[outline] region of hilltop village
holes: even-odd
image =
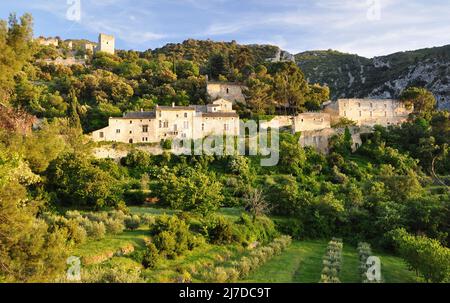
[[[120,117],[109,117],[109,126],[93,132],[92,137],[94,141],[106,141],[128,143],[157,143],[162,140],[173,139],[198,139],[207,136],[216,136],[220,135],[235,136],[240,135],[239,118],[232,106],[238,102],[245,102],[245,97],[241,91],[246,88],[239,84],[211,82],[207,84],[207,91],[211,101],[209,105],[171,106],[156,106],[155,110],[150,112],[129,112]],[[354,125],[349,127],[355,150],[361,143],[360,134],[371,132],[372,127],[376,125],[384,126],[401,124],[407,120],[413,109],[407,109],[402,102],[392,99],[339,99],[335,101],[331,101],[324,103],[322,111],[301,113],[295,116],[275,116],[264,126],[269,127],[276,122],[279,127],[289,127],[293,133],[301,133],[299,144],[304,147],[311,146],[322,152],[328,152],[328,140],[334,135],[343,133],[346,128],[333,127],[343,118],[353,121]]]
[[[182,139],[199,139],[208,136],[224,135],[233,136],[239,135],[240,131],[239,114],[232,108],[236,104],[246,104],[245,92],[248,88],[242,83],[222,81],[207,81],[206,88],[209,105],[198,105],[178,106],[174,103],[170,106],[162,106],[156,105],[153,111],[125,112],[122,117],[109,117],[108,126],[92,132],[92,139],[97,142],[102,141],[128,143],[158,143],[163,140]],[[313,112],[305,112],[295,115],[275,115],[264,125],[268,127],[276,125],[280,127],[292,129],[292,133],[301,133],[299,143],[302,147],[310,146],[324,153],[328,152],[328,143],[330,138],[335,135],[344,133],[346,127],[339,127],[340,120],[345,119],[352,122],[348,127],[352,135],[354,150],[361,145],[361,134],[371,132],[373,125],[380,125],[384,126],[401,124],[406,121],[412,109],[407,109],[402,102],[392,99],[337,99],[339,100],[324,102],[319,109]],[[61,41],[55,38],[45,38],[41,37],[36,40],[40,45],[59,47],[63,45],[72,51],[72,55],[64,59],[59,57],[52,60],[48,59],[44,62],[60,65],[84,64],[87,57],[80,59],[75,58],[74,44],[72,40]],[[101,53],[115,55],[115,36],[100,33],[97,42],[84,41],[77,46],[89,54]],[[296,61],[292,56],[281,56],[281,51],[277,50],[275,58],[266,59],[269,62]]]

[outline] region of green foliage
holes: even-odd
[[[414,87],[410,87],[402,92],[401,99],[407,106],[414,107],[414,112],[424,117],[429,118],[431,113],[434,109],[436,105],[436,100],[433,94],[424,88]]]
[[[55,192],[59,203],[66,205],[82,205],[92,207],[114,206],[118,205],[121,200],[122,190],[117,181],[108,173],[97,167],[93,166],[89,159],[83,155],[69,153],[61,156],[50,164],[47,173],[49,180],[48,185],[49,189]]]
[[[189,167],[180,171],[178,169],[170,170],[165,168],[161,170],[158,185],[155,189],[155,192],[164,205],[168,205],[174,209],[193,211],[205,215],[217,209],[220,205],[223,199],[222,190],[222,184],[218,182],[213,174]]]
[[[233,242],[233,230],[232,223],[230,222],[222,216],[211,216],[203,220],[204,222],[203,228],[206,232],[207,236],[209,242],[215,244],[229,244]]]
[[[151,229],[151,231],[153,242],[160,255],[172,259],[184,254],[186,251],[191,250],[202,243],[198,239],[200,236],[192,234],[189,230],[189,225],[183,220],[175,216],[170,216],[164,215],[158,217]]]
[[[422,236],[416,236],[409,234],[403,229],[398,229],[393,231],[389,234],[399,252],[411,268],[419,274],[428,282],[438,283],[443,282],[448,282],[450,278],[450,249],[441,245],[437,240],[432,239]]]

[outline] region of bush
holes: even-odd
[[[152,269],[156,267],[160,261],[160,257],[159,252],[155,245],[151,242],[147,244],[147,248],[142,258],[142,265],[146,268],[150,268]]]
[[[87,233],[85,229],[81,226],[80,226],[78,221],[73,219],[69,220],[68,219],[66,226],[68,230],[68,236],[69,240],[71,240],[76,244],[81,244],[85,242],[87,237]]]
[[[233,231],[232,224],[222,216],[214,216],[209,219],[205,220],[203,228],[206,229],[209,242],[215,244],[227,244],[232,243],[233,239]]]
[[[341,269],[343,244],[341,239],[333,238],[329,243],[326,252],[325,256],[323,258],[323,266],[320,283],[340,283],[339,274]]]
[[[82,272],[83,282],[92,283],[143,283],[144,281],[140,275],[140,271],[136,269],[126,269],[119,267],[106,267],[98,266],[91,270]]]
[[[107,233],[112,234],[118,234],[122,233],[125,228],[123,221],[122,221],[115,219],[109,218],[104,221],[103,222],[105,226],[106,230]]]
[[[148,227],[151,227],[154,223],[155,225],[155,217],[149,214],[140,214],[139,217],[141,221],[141,225]]]
[[[140,217],[136,215],[131,216],[127,217],[126,217],[124,221],[126,229],[131,230],[135,230],[139,228],[141,221]]]
[[[191,250],[204,242],[203,237],[193,235],[190,231],[188,226],[185,221],[175,216],[170,216],[164,215],[157,218],[151,230],[151,234],[153,235],[154,243],[161,254],[170,258],[174,258],[185,253],[187,250]]]
[[[104,223],[102,222],[95,222],[87,221],[90,223],[86,223],[85,228],[87,233],[89,237],[97,240],[105,238],[106,230]]]
[[[407,233],[405,229],[398,229],[390,232],[388,235],[394,242],[397,249],[408,264],[410,268],[417,272],[429,282],[438,283],[450,280],[450,249],[441,245],[439,241],[423,236],[415,236]]]

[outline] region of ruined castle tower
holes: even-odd
[[[115,53],[115,40],[114,36],[104,34],[100,33],[102,34],[99,34],[98,43],[98,45],[96,49],[97,53],[99,51],[108,53],[113,54]]]

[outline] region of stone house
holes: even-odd
[[[236,112],[232,109],[232,102],[223,99],[219,99],[208,105],[174,106],[157,106],[154,111],[148,112],[130,112],[123,115],[123,117],[113,117],[109,118],[109,126],[93,132],[92,137],[94,141],[108,141],[128,143],[158,143],[162,140],[171,139],[198,139],[213,135],[224,135],[235,136],[239,135],[239,117]]]
[[[324,111],[330,114],[332,119],[331,123],[337,122],[341,118],[346,118],[355,121],[357,125],[372,126],[377,125],[387,126],[393,124],[399,124],[407,121],[409,114],[412,113],[412,109],[407,109],[402,101],[391,99],[339,99],[338,101],[332,102],[325,106]]]

